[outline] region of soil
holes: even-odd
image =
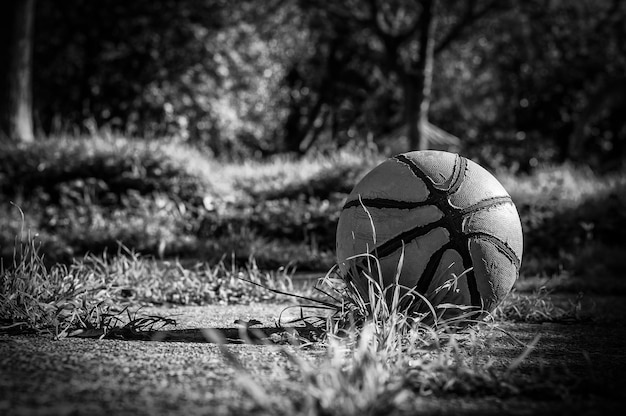
[[[259,320],[261,324],[253,325],[268,336],[277,332],[276,321],[286,305],[280,304],[256,304],[244,306],[219,306],[164,308],[151,308],[142,312],[177,319],[178,325],[173,330],[152,332],[150,336],[124,340],[100,340],[96,338],[68,338],[54,341],[50,336],[28,335],[0,336],[0,415],[11,415],[217,415],[254,413],[255,409],[246,407],[241,395],[242,372],[236,370],[217,344],[209,342],[201,329],[212,328],[229,340],[227,348],[251,374],[265,386],[289,378],[289,365],[281,350],[296,347],[240,343],[247,333],[234,323],[237,318],[246,321]],[[585,300],[584,309],[589,310],[595,304],[593,319],[540,324],[520,323],[501,323],[501,328],[527,344],[540,335],[537,346],[519,367],[516,377],[528,380],[519,394],[508,397],[478,396],[419,397],[398,406],[396,414],[478,415],[495,414],[535,415],[540,414],[621,414],[626,403],[626,323],[626,296],[597,296]],[[493,360],[506,366],[524,350],[503,333],[492,344]],[[288,309],[283,319],[298,317],[298,310]],[[570,297],[562,294],[556,301],[566,302]],[[314,354],[309,350],[302,350],[297,354]]]

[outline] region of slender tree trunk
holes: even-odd
[[[405,74],[403,82],[404,94],[404,100],[405,122],[407,126],[408,151],[415,150],[423,150],[424,148],[420,146],[421,144],[420,126],[421,112],[421,86],[420,77],[414,74]]]
[[[35,0],[3,0],[2,10],[4,15],[2,19],[6,38],[1,51],[6,64],[2,78],[3,88],[2,96],[0,100],[0,129],[3,136],[13,141],[30,142],[34,141],[32,109],[32,57],[33,27]]]
[[[414,80],[405,84],[405,104],[410,106],[405,109],[407,118],[409,146],[413,149],[423,150],[429,148],[428,138],[424,133],[424,127],[428,122],[428,114],[430,106],[433,74],[434,56],[434,35],[436,23],[435,10],[436,0],[422,0],[422,8],[421,25],[419,35],[419,48],[417,66],[415,75],[408,76]],[[407,88],[414,88],[418,91],[411,91]]]

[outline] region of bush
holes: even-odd
[[[0,150],[0,192],[8,198],[38,200],[43,203],[61,206],[71,206],[83,204],[94,204],[106,206],[120,206],[127,195],[134,193],[143,196],[158,193],[166,195],[170,199],[197,206],[209,190],[206,181],[190,172],[183,161],[165,153],[163,147],[120,139],[96,139],[50,140],[40,141],[26,147],[2,143]]]
[[[521,216],[525,239],[525,249],[522,270],[527,275],[545,274],[549,276],[566,271],[574,271],[582,275],[596,275],[600,269],[588,267],[589,255],[597,258],[596,262],[603,263],[607,253],[626,246],[626,173],[598,176],[589,170],[565,166],[541,169],[529,176],[518,178],[503,178],[504,185],[509,189]],[[616,273],[616,268],[612,266],[611,270],[601,268],[603,273]],[[607,252],[607,247],[614,248]]]
[[[0,192],[7,198],[2,204],[2,238],[0,242],[5,256],[17,231],[24,227],[40,234],[46,255],[54,260],[66,260],[75,255],[81,255],[88,251],[97,252],[118,246],[119,242],[142,251],[155,253],[165,248],[174,253],[190,239],[191,225],[204,211],[203,201],[215,193],[208,181],[183,158],[167,151],[169,146],[120,139],[92,138],[88,140],[72,139],[53,139],[41,141],[27,147],[4,144],[0,150]],[[11,200],[24,211],[26,223],[22,225],[19,213],[6,205]]]
[[[107,138],[49,139],[24,147],[4,144],[0,150],[0,193],[6,197],[0,204],[0,249],[5,260],[11,257],[16,236],[24,237],[24,230],[39,234],[41,249],[50,263],[57,261],[67,262],[88,252],[115,251],[120,243],[141,253],[169,257],[174,256],[206,260],[214,263],[233,254],[241,265],[253,255],[261,268],[273,268],[293,263],[301,269],[320,270],[333,266],[336,225],[346,196],[361,177],[382,160],[381,156],[356,150],[339,152],[330,156],[315,155],[300,159],[278,157],[264,161],[219,162],[183,145],[164,141],[149,142]],[[617,274],[624,263],[623,257],[614,255],[626,246],[626,175],[598,176],[591,171],[570,166],[539,169],[523,177],[500,174],[500,179],[515,201],[521,216],[525,239],[525,251],[521,274],[550,276],[567,270],[580,275],[602,273]],[[8,201],[14,201],[25,214],[24,219]]]

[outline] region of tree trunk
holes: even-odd
[[[1,8],[3,16],[2,21],[5,42],[2,46],[1,52],[6,63],[2,80],[3,93],[0,102],[0,129],[3,136],[13,141],[30,142],[34,141],[32,109],[32,53],[34,12],[35,0],[4,0]]]
[[[422,13],[420,23],[418,61],[415,75],[407,77],[413,81],[405,83],[405,108],[409,145],[411,149],[424,150],[429,147],[428,138],[424,131],[424,127],[428,121],[428,113],[430,108],[434,58],[434,34],[436,23],[435,10],[436,0],[423,0],[422,5]],[[408,89],[417,89],[412,91]]]
[[[404,90],[404,100],[405,122],[407,126],[408,151],[417,150],[422,150],[428,147],[421,147],[422,143],[422,136],[420,130],[422,91],[421,81],[419,76],[412,74],[406,74],[404,78],[403,86]]]

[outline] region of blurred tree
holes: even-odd
[[[625,151],[624,103],[625,43],[626,2],[615,0],[528,0],[520,3],[509,0],[346,0],[338,3],[319,0],[201,0],[124,1],[120,0],[66,0],[62,2],[39,2],[36,10],[34,96],[36,121],[47,132],[90,132],[104,128],[143,138],[171,136],[208,146],[217,155],[266,155],[278,152],[304,153],[313,148],[335,148],[351,141],[392,136],[397,131],[411,138],[410,148],[424,147],[424,136],[445,134],[441,128],[463,139],[465,151],[494,167],[504,164],[529,170],[538,163],[577,158],[592,164],[616,168]]]
[[[357,49],[352,51],[342,51],[346,54],[357,52],[358,59],[371,62],[388,82],[397,84],[402,98],[402,122],[407,132],[409,149],[423,149],[428,147],[429,132],[437,131],[444,133],[429,124],[429,113],[432,97],[433,69],[435,56],[450,48],[474,23],[498,8],[503,2],[475,0],[461,3],[446,1],[442,5],[445,10],[439,10],[438,0],[395,0],[391,1],[369,0],[351,0],[345,2],[329,4],[325,2],[303,2],[304,9],[313,7],[325,14],[326,19],[334,25],[330,30],[338,34],[342,32],[342,28],[349,27],[348,35],[362,40],[356,42],[356,47],[344,41],[342,46]],[[438,19],[446,17],[446,22],[437,31]]]
[[[0,27],[2,32],[0,38],[0,54],[3,58],[3,65],[0,65],[0,136],[10,140],[21,142],[29,142],[34,141],[32,109],[32,87],[31,83],[32,69],[33,22],[35,6],[35,0],[6,0],[0,3]]]
[[[505,36],[495,39],[492,53],[494,66],[501,80],[499,93],[506,97],[502,107],[501,118],[511,129],[511,136],[533,153],[528,159],[536,161],[553,161],[578,160],[595,165],[604,165],[608,159],[618,163],[624,157],[623,148],[625,119],[619,114],[624,102],[619,97],[625,95],[626,49],[623,40],[626,35],[626,3],[618,0],[583,0],[575,2],[532,0],[519,3],[496,23],[504,32]]]
[[[616,117],[622,120],[616,123],[610,120],[612,114],[619,114],[626,106],[626,46],[623,41],[626,36],[626,7],[623,1],[611,0],[599,8],[596,4],[581,2],[576,16],[577,20],[590,20],[587,25],[588,35],[596,39],[579,40],[584,44],[582,56],[575,56],[578,66],[582,61],[590,59],[590,54],[596,55],[590,48],[603,48],[598,53],[605,56],[595,62],[589,62],[589,76],[584,85],[585,95],[584,102],[577,110],[565,152],[565,158],[577,161],[584,160],[587,147],[586,142],[598,133],[597,124],[605,122],[604,137],[600,139],[600,144],[619,155],[626,156],[626,122],[622,115]],[[588,16],[591,11],[591,20]]]
[[[278,151],[289,91],[282,83],[287,68],[306,39],[306,33],[298,34],[298,16],[293,12],[292,2],[274,0],[264,2],[262,7],[255,1],[226,2],[222,0],[165,0],[157,2],[146,0],[104,0],[97,2],[81,0],[67,0],[60,3],[45,2],[37,9],[40,28],[36,44],[36,62],[38,69],[35,79],[39,98],[38,107],[45,130],[53,132],[90,132],[104,128],[143,138],[173,136],[206,146],[216,154],[266,154]]]
[[[553,0],[529,0],[524,2],[509,2],[479,21],[452,47],[438,55],[435,65],[433,120],[464,139],[465,151],[488,166],[528,170],[540,164],[575,160],[604,170],[620,168],[626,158],[626,120],[623,116],[626,92],[621,80],[626,72],[626,44],[620,40],[626,36],[626,3],[616,0],[583,0],[576,2]],[[440,24],[448,18],[442,16]]]

